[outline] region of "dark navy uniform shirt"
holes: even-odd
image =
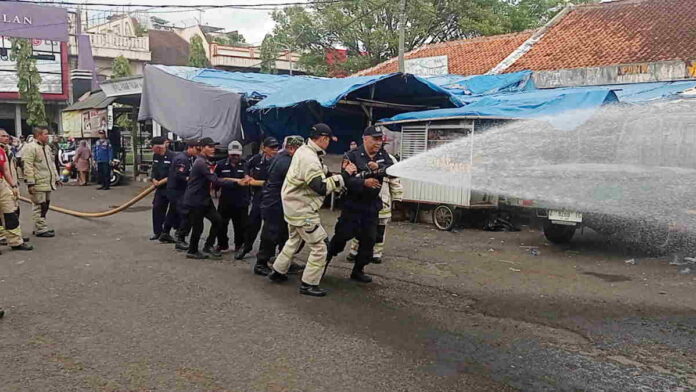
[[[185,153],[187,152],[181,152],[176,154],[172,160],[169,173],[167,187],[168,192],[170,192],[175,196],[181,196],[186,191],[187,185],[187,180],[190,174],[193,163],[195,159],[195,156],[190,156]]]
[[[271,159],[265,157],[265,156],[262,152],[251,157],[247,163],[245,173],[256,180],[266,181],[268,177],[268,167]],[[252,199],[252,203],[256,204],[261,202],[262,187],[258,186],[251,186]]]
[[[250,190],[248,186],[241,186],[233,182],[229,187],[222,187],[220,197],[219,203],[228,205],[237,208],[248,207],[250,198]],[[219,178],[234,178],[241,179],[245,177],[246,171],[245,169],[246,161],[242,159],[237,165],[232,165],[228,158],[217,162],[215,173]]]
[[[382,201],[380,197],[380,189],[372,189],[364,186],[364,178],[360,178],[353,176],[348,179],[347,185],[348,190],[345,201],[344,207],[350,210],[378,213],[382,208]],[[373,158],[368,157],[363,144],[357,149],[349,151],[344,156],[357,166],[358,173],[370,171],[368,163],[372,161],[378,164],[379,169],[385,169],[394,164],[388,153],[381,148]],[[378,179],[382,185],[385,174],[382,170],[382,174],[367,176]]]
[[[158,181],[168,177],[170,168],[173,158],[173,153],[170,151],[166,151],[165,154],[153,154],[153,160],[150,178]],[[158,186],[158,189],[166,189],[166,184]]]
[[[187,186],[184,196],[184,206],[195,208],[206,207],[213,205],[212,199],[210,193],[212,184],[218,186],[225,188],[234,184],[232,182],[224,181],[219,178],[215,175],[215,164],[203,156],[198,156],[195,161],[191,169]]]
[[[261,208],[263,210],[276,209],[282,213],[282,208],[281,189],[292,160],[292,156],[287,151],[283,150],[278,153],[270,162],[268,169],[268,177],[262,191]]]

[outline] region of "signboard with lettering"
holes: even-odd
[[[621,76],[627,75],[646,74],[650,72],[649,64],[634,64],[630,65],[623,65],[619,66],[618,71],[618,75]]]
[[[69,22],[67,9],[53,6],[45,6],[16,2],[4,1],[0,3],[0,35],[8,37],[14,37],[68,42],[69,38]]]
[[[448,56],[436,56],[432,57],[429,57],[405,60],[405,72],[419,76],[431,76],[444,75],[449,73],[448,68]]]
[[[143,81],[143,77],[137,77],[135,78],[131,78],[113,81],[106,81],[101,83],[100,86],[107,97],[114,97],[132,95],[138,95],[142,94]]]
[[[107,109],[93,109],[89,110],[82,111],[82,131],[83,137],[92,137],[94,138],[99,137],[98,131],[102,130],[107,132],[108,124],[107,113]]]
[[[63,84],[64,74],[62,58],[64,45],[57,41],[52,41],[37,39],[32,40],[34,55],[41,55],[41,59],[36,60],[37,68],[42,79],[39,89],[41,93],[48,94],[63,94],[64,82]],[[17,66],[12,54],[10,40],[6,37],[0,37],[0,67],[0,92],[18,92],[17,82],[18,80],[16,72]]]

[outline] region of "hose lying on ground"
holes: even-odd
[[[118,213],[132,206],[141,200],[155,190],[155,185],[151,185],[145,189],[132,199],[117,208],[111,210],[99,212],[84,212],[76,211],[55,206],[50,205],[49,209],[61,213],[77,217],[88,218],[100,218],[110,216]],[[20,196],[20,200],[31,204],[31,199]],[[167,183],[165,178],[161,184]]]

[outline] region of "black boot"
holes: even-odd
[[[303,282],[301,285],[299,290],[300,294],[317,297],[323,297],[327,295],[327,290],[321,288],[317,285],[310,285]]]
[[[272,269],[270,270],[272,271],[268,276],[269,280],[276,283],[280,283],[284,282],[288,280],[288,278],[286,274],[282,274]]]
[[[23,244],[16,246],[12,246],[11,249],[15,251],[29,251],[33,250],[33,246],[29,244],[25,243],[21,243]]]
[[[264,263],[265,264],[256,264],[254,268],[254,272],[256,275],[267,276],[268,276],[274,271],[270,268]]]
[[[380,257],[373,257],[371,263],[376,264],[381,264],[382,262],[382,258]]]
[[[0,308],[0,319],[4,317],[5,313],[5,311],[4,310]]]
[[[159,239],[160,238],[160,234],[154,234],[148,239],[151,241],[155,241]]]
[[[251,253],[252,248],[244,246],[240,251],[238,251],[235,257],[236,260],[242,260],[250,251]]]
[[[179,237],[177,240],[175,247],[176,250],[183,251],[187,251],[189,247],[189,245],[185,240],[185,238]]]
[[[350,279],[362,283],[370,283],[372,282],[372,278],[361,270],[354,270],[351,274]]]
[[[178,242],[168,233],[161,233],[159,237],[158,238],[160,243],[164,243],[169,244]]]
[[[222,254],[216,250],[211,246],[205,246],[202,251],[202,253],[208,255],[210,259],[215,259],[217,260],[222,259]]]
[[[208,255],[200,252],[196,252],[194,253],[189,252],[186,254],[186,258],[198,260],[201,260],[208,259]]]

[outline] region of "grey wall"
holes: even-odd
[[[575,86],[630,83],[664,81],[677,80],[687,78],[687,68],[686,63],[680,60],[672,61],[640,64],[647,67],[647,72],[619,75],[619,69],[632,65],[615,65],[603,67],[570,69],[547,71],[535,71],[533,75],[533,79],[537,87],[542,88],[564,87]]]

